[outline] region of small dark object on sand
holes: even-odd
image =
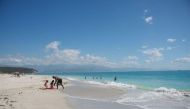
[[[6,97],[4,97],[4,100],[9,99]]]
[[[190,95],[188,94],[184,94],[185,97],[190,97]]]

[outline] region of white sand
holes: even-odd
[[[65,95],[64,92],[60,86],[60,89],[59,90],[55,89],[49,89],[43,90],[39,88],[43,88],[44,80],[48,79],[49,81],[48,86],[52,79],[53,78],[46,76],[33,75],[29,75],[21,76],[20,78],[12,76],[13,75],[4,74],[0,74],[0,109],[71,109],[71,108],[66,101]]]

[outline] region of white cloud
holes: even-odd
[[[129,56],[128,55],[127,60],[138,60],[138,57],[136,56]]]
[[[58,41],[54,41],[50,43],[45,47],[48,49],[58,50],[59,48],[60,42]]]
[[[45,56],[40,58],[30,57],[25,57],[20,55],[10,56],[0,57],[0,64],[9,65],[58,65],[67,64],[88,65],[98,65],[108,67],[114,67],[114,65],[115,63],[108,61],[109,60],[105,57],[96,56],[88,54],[82,55],[80,51],[77,49],[61,49],[60,46],[60,42],[56,41],[54,41],[46,45],[46,49],[50,50]]]
[[[145,9],[144,11],[143,20],[148,24],[152,24],[153,22],[153,16],[151,15],[147,15],[149,14],[149,10]]]
[[[81,66],[90,65],[90,66],[92,65],[104,67],[113,68],[124,68],[135,67],[139,65],[138,61],[138,57],[134,56],[129,56],[126,58],[118,62],[113,62],[109,60],[105,57],[97,56],[90,54],[81,54],[80,50],[76,49],[61,49],[60,44],[58,41],[53,41],[55,42],[52,42],[47,45],[46,44],[46,49],[50,50],[41,58],[31,57],[27,57],[20,55],[14,55],[2,57],[0,57],[0,64],[5,65],[17,65],[21,66],[30,65],[69,65],[83,65]]]
[[[158,48],[152,48],[148,47],[148,49],[146,45],[143,45],[141,51],[147,58],[145,58],[145,63],[142,64],[140,59],[136,56],[128,56],[125,58],[121,60],[117,61],[110,61],[108,58],[91,54],[82,54],[80,50],[76,49],[61,49],[61,47],[60,42],[56,41],[53,41],[45,46],[48,51],[44,56],[39,58],[37,57],[27,57],[20,55],[12,55],[1,57],[0,58],[0,64],[3,65],[51,65],[76,65],[89,66],[87,65],[94,66],[99,66],[103,67],[120,69],[135,68],[146,68],[144,67],[151,68],[155,65],[155,68],[160,65],[156,64],[158,63],[151,64],[152,62],[156,62],[162,60],[163,58],[163,51],[170,50],[172,50],[174,47]],[[190,63],[190,56],[185,57],[179,58],[174,60],[173,63]]]
[[[107,63],[108,63],[107,58],[105,57],[96,56],[88,54],[84,55],[86,56],[81,56],[80,59],[82,64],[90,64],[103,65]]]
[[[172,43],[176,41],[176,39],[170,38],[166,40],[168,41],[166,42],[168,42]]]
[[[38,58],[32,57],[26,57],[19,55],[14,56],[12,55],[8,55],[10,56],[0,57],[0,64],[9,65],[40,65],[44,64],[44,61]]]
[[[95,55],[86,54],[82,55],[80,51],[77,49],[62,49],[58,46],[60,46],[60,43],[57,41],[56,41],[49,43],[46,47],[46,49],[53,49],[53,51],[49,51],[49,52],[44,58],[44,64],[49,65],[66,64],[89,65],[98,65],[108,67],[113,67],[114,63],[109,61],[108,60],[106,57],[94,56]]]
[[[146,9],[145,8],[144,13],[147,13],[149,11]]]
[[[145,22],[149,24],[152,24],[153,22],[153,17],[152,16],[148,16],[144,18]]]
[[[173,69],[177,69],[180,70],[178,69],[183,70],[189,70],[190,68],[190,55],[188,56],[177,58],[175,60],[171,61],[171,66],[172,64]]]
[[[173,61],[173,63],[190,63],[190,56],[185,57],[179,58],[178,58]]]
[[[152,49],[147,49],[141,52],[144,53],[144,54],[149,56],[152,57],[161,57],[163,54],[162,55],[161,50],[165,50],[162,48],[157,49],[159,48],[154,48]]]
[[[0,62],[1,64],[14,63],[18,63],[22,62],[22,60],[18,58],[16,58],[9,56],[5,56],[7,57],[0,57]]]
[[[162,60],[163,59],[163,55],[161,51],[166,50],[163,48],[153,48],[151,49],[147,49],[142,51],[142,53],[148,56],[148,59],[145,60],[146,63],[156,62]]]
[[[50,49],[54,51],[50,51],[48,52],[50,53],[45,56],[47,61],[46,63],[49,64],[76,64],[80,56],[80,51],[76,49],[62,49],[64,50],[60,49],[59,45],[60,47],[60,42],[58,41],[54,41],[52,42],[47,45],[46,44],[46,49]]]
[[[64,57],[74,60],[72,59],[76,59],[79,58],[80,54],[80,51],[75,49],[67,49],[63,50],[62,54],[63,52],[63,56],[66,56]]]
[[[136,56],[129,56],[125,58],[124,58],[119,67],[123,67],[132,68],[138,67],[140,65],[138,61],[138,57]]]
[[[22,59],[18,58],[10,57],[9,56],[8,61],[16,63],[21,63],[22,61]]]
[[[166,50],[172,50],[176,48],[177,47],[172,47],[168,46],[167,48],[166,46]]]

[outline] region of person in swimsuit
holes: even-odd
[[[62,84],[62,79],[58,77],[54,76],[51,77],[54,79],[55,79],[54,86],[56,83],[57,87],[58,90],[58,86],[61,85],[64,90],[63,82]]]
[[[53,89],[54,87],[54,80],[52,80],[50,84],[50,89]]]
[[[47,90],[48,86],[48,84],[47,86],[48,80],[45,80],[45,81],[44,85]]]

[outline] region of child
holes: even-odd
[[[54,84],[54,80],[52,80],[50,84],[50,89],[53,89],[54,87],[53,88]]]
[[[47,84],[48,82],[48,80],[45,80],[44,86],[46,87],[44,88],[48,88]]]

